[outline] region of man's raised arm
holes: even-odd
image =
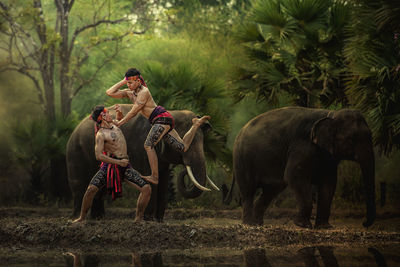
[[[122,98],[127,97],[125,90],[119,90],[122,86],[126,84],[127,81],[124,79],[115,84],[106,91],[106,94],[111,97],[116,98]]]

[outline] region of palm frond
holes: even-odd
[[[305,25],[311,23],[311,24],[315,23],[319,23],[324,20],[328,11],[332,4],[332,0],[285,0],[281,2],[287,13],[298,21],[303,23]]]
[[[284,13],[281,12],[281,5],[280,1],[272,0],[261,0],[259,1],[253,1],[252,5],[252,9],[250,11],[249,16],[249,20],[253,21],[258,24],[270,25],[282,28],[284,28],[287,22],[287,19]]]
[[[331,8],[330,13],[330,21],[329,25],[333,28],[335,32],[342,32],[344,27],[345,27],[350,17],[350,12],[351,8],[345,0],[341,0],[339,1],[335,1]]]
[[[263,36],[260,33],[257,24],[253,22],[244,22],[237,27],[235,31],[235,36],[239,42],[263,42],[264,40]]]
[[[375,18],[378,28],[378,30],[382,30],[386,27],[390,27],[392,31],[399,32],[400,30],[400,1],[398,0],[384,0],[379,2],[383,3],[382,4],[376,11]]]

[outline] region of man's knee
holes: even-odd
[[[174,149],[179,152],[183,152],[182,153],[187,151],[187,149],[184,144],[177,141],[175,141],[172,145],[173,149]]]
[[[92,184],[89,184],[89,185],[86,191],[86,194],[91,195],[93,195],[97,193],[99,189],[98,187]]]
[[[175,138],[171,135],[166,135],[164,139],[168,145],[169,145],[175,150],[179,152],[186,152],[187,149],[184,144],[180,142]]]
[[[146,195],[150,196],[151,194],[151,188],[150,184],[147,184],[143,186],[141,190],[141,194],[142,192],[145,196]]]
[[[144,145],[144,149],[147,151],[151,151],[153,148],[153,146],[146,143]]]

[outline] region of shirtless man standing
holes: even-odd
[[[141,177],[140,173],[135,170],[130,166],[127,151],[126,141],[122,132],[114,123],[109,111],[102,106],[96,106],[92,112],[91,117],[96,123],[95,152],[96,159],[102,162],[100,169],[93,177],[87,189],[83,198],[80,215],[73,223],[84,221],[87,213],[92,204],[95,195],[103,186],[107,186],[108,193],[111,193],[114,199],[122,196],[122,188],[121,183],[123,178],[129,184],[139,190],[140,192],[137,202],[136,216],[135,221],[141,221],[144,215],[144,211],[150,199],[151,193],[151,186]],[[117,119],[123,118],[123,115],[118,104],[116,107]]]
[[[197,130],[203,123],[211,118],[210,116],[204,116],[200,118],[193,118],[192,121],[193,125],[192,126],[182,139],[174,128],[174,119],[169,112],[165,110],[162,106],[157,106],[139,71],[137,69],[131,68],[126,73],[124,79],[114,85],[106,91],[107,95],[114,98],[128,98],[132,101],[133,105],[132,109],[126,114],[124,118],[116,122],[116,126],[121,126],[133,117],[139,112],[148,119],[152,126],[145,141],[144,147],[147,153],[149,162],[151,169],[151,176],[144,176],[144,178],[151,183],[158,184],[158,160],[154,147],[162,138],[176,150],[182,153],[187,151],[192,141]],[[126,84],[129,89],[120,90],[121,87]]]

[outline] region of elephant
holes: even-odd
[[[180,153],[176,151],[163,141],[158,143],[156,147],[158,158],[159,172],[160,178],[158,186],[152,186],[152,193],[151,198],[145,213],[145,219],[150,220],[155,219],[160,222],[163,221],[164,214],[167,203],[168,182],[170,174],[170,165],[184,164],[191,179],[195,186],[188,184],[185,180],[185,175],[180,175],[178,181],[178,189],[185,198],[195,198],[201,195],[204,189],[208,191],[211,189],[205,187],[207,179],[213,187],[215,186],[208,177],[206,173],[206,164],[205,155],[203,149],[203,139],[204,133],[212,128],[209,123],[205,123],[196,133],[190,148],[184,153]],[[66,157],[69,185],[73,194],[74,206],[73,216],[78,215],[81,207],[82,198],[89,183],[92,177],[98,170],[100,162],[96,161],[94,150],[95,143],[94,122],[88,117],[83,119],[80,123],[74,130],[67,143],[66,153]],[[148,161],[147,155],[144,148],[144,143],[151,126],[147,119],[143,116],[139,114],[133,118],[127,123],[121,126],[122,133],[123,131],[127,143],[128,153],[132,167],[138,171],[143,175],[149,175],[151,171]],[[175,120],[175,129],[182,137],[192,125],[192,118],[196,117],[193,112],[185,110],[176,110],[170,112]],[[91,218],[100,217],[105,214],[104,203],[100,190],[93,202],[91,210]],[[123,113],[126,114],[131,108],[132,104],[120,104]],[[115,112],[114,107],[109,107],[110,115],[115,116]]]
[[[242,223],[253,225],[262,225],[264,213],[273,199],[288,186],[294,194],[299,208],[293,222],[300,227],[313,228],[310,220],[312,209],[312,188],[317,189],[317,208],[314,228],[331,228],[329,221],[331,205],[337,182],[337,168],[340,160],[349,160],[358,162],[363,176],[366,204],[366,219],[363,223],[364,227],[372,225],[376,217],[375,196],[375,162],[371,132],[365,120],[360,111],[353,109],[343,109],[335,111],[300,107],[286,107],[268,111],[253,118],[240,130],[234,142],[233,153],[233,184],[235,180],[239,189],[242,202]],[[255,202],[256,191],[261,188],[261,193]]]

